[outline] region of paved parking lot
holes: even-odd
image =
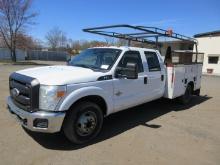
[[[202,91],[200,97],[194,97],[191,103],[186,106],[179,105],[174,102],[163,99],[145,104],[110,116],[105,119],[104,125],[101,133],[92,143],[82,146],[74,145],[70,143],[63,137],[61,133],[51,135],[49,134],[39,134],[26,131],[11,117],[6,108],[6,98],[8,95],[8,77],[13,71],[35,66],[6,65],[0,64],[0,164],[4,165],[19,164],[47,164],[51,165],[70,164],[96,165],[125,164],[138,165],[157,164],[200,165],[220,165],[220,77],[215,77],[205,76],[202,80]]]

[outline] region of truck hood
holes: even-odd
[[[48,66],[44,67],[39,67],[27,69],[15,72],[17,73],[31,77],[35,78],[41,83],[39,84],[50,85],[64,85],[76,83],[80,83],[87,82],[96,81],[99,77],[104,75],[104,73],[102,72],[97,72],[90,69],[80,67],[68,66]]]

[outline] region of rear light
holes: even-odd
[[[166,66],[169,67],[173,67],[175,66],[171,63],[167,63]]]

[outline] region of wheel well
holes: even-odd
[[[95,95],[89,95],[91,96],[86,96],[81,98],[72,104],[70,108],[71,108],[80,102],[87,101],[89,101],[94,103],[98,105],[102,110],[104,115],[108,114],[107,113],[107,105],[105,101],[102,97]]]
[[[194,90],[194,83],[192,81],[187,84],[190,85],[192,89],[193,92]]]

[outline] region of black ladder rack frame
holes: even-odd
[[[130,46],[131,41],[139,42],[144,43],[155,45],[156,45],[156,47],[160,46],[163,44],[158,41],[160,37],[166,37],[178,40],[195,44],[197,48],[197,40],[193,38],[189,37],[176,33],[172,32],[170,35],[169,31],[155,27],[140,26],[136,26],[124,24],[119,24],[121,25],[102,26],[101,27],[87,28],[82,30],[85,32],[87,32],[100,35],[116,38],[121,39],[128,40],[128,46]],[[140,31],[139,32],[133,33],[120,33],[112,31],[108,31],[108,29],[116,29],[119,28],[126,28],[136,30]],[[151,40],[148,39],[153,37],[155,37],[155,41]]]

